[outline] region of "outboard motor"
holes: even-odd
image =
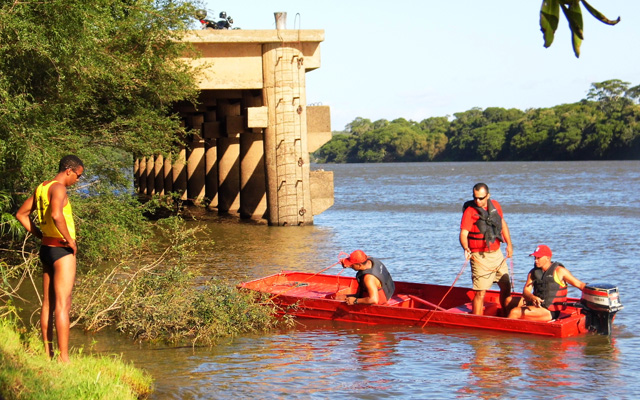
[[[589,330],[604,335],[610,335],[613,321],[616,313],[625,307],[620,302],[618,288],[610,284],[588,284],[583,290],[580,302],[586,315],[586,325]]]

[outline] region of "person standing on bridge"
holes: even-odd
[[[470,260],[471,265],[473,288],[475,293],[472,303],[472,313],[476,315],[483,315],[484,295],[494,282],[497,282],[500,289],[500,301],[504,315],[507,316],[511,300],[511,294],[510,279],[505,258],[500,249],[500,242],[506,242],[506,257],[510,258],[513,254],[512,244],[508,226],[504,218],[501,206],[497,201],[491,200],[488,186],[484,183],[477,183],[473,188],[473,199],[464,203],[460,231],[459,240],[465,255],[465,259]]]
[[[83,162],[73,154],[62,158],[59,164],[58,174],[51,180],[46,181],[39,185],[34,192],[17,211],[16,217],[28,232],[41,239],[40,256],[43,266],[43,298],[41,314],[41,329],[46,352],[52,358],[54,354],[52,340],[54,320],[56,330],[60,362],[69,362],[68,347],[70,326],[69,319],[72,289],[75,281],[77,248],[74,222],[70,203],[67,194],[67,188],[77,183],[84,171]],[[39,220],[39,228],[29,216],[36,210]]]
[[[350,305],[361,304],[386,304],[389,299],[393,296],[395,289],[395,284],[389,272],[383,263],[379,259],[369,257],[361,250],[354,250],[349,257],[339,260],[344,268],[351,268],[357,271],[356,280],[358,283],[358,289],[355,295],[347,295],[345,299],[346,303]]]

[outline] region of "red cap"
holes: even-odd
[[[538,257],[542,257],[546,256],[550,258],[552,257],[552,252],[548,246],[544,245],[538,245],[535,250],[530,256]]]
[[[368,259],[367,255],[361,250],[354,250],[350,255],[350,257],[341,259],[342,265],[345,267],[349,267],[354,264],[358,264],[366,262]]]

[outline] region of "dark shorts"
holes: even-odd
[[[553,320],[554,320],[558,319],[561,313],[561,311],[550,311],[552,319]]]
[[[51,273],[53,270],[53,266],[56,261],[68,255],[73,255],[73,250],[69,247],[55,247],[42,245],[40,249],[40,259],[43,265],[43,269],[45,273]]]

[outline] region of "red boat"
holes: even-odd
[[[473,328],[559,337],[571,337],[591,331],[608,335],[616,312],[623,308],[619,301],[618,289],[608,284],[590,285],[585,288],[581,299],[569,298],[565,309],[557,319],[547,322],[540,322],[510,319],[501,317],[501,307],[499,303],[499,291],[489,290],[485,294],[484,315],[480,316],[470,314],[474,290],[467,288],[404,282],[395,282],[395,293],[386,305],[374,305],[358,304],[349,306],[343,301],[335,299],[338,295],[355,294],[358,285],[355,278],[336,275],[315,274],[296,272],[282,272],[277,274],[240,284],[240,288],[271,294],[271,299],[282,308],[282,312],[299,317],[376,324]],[[513,297],[521,297],[521,293],[513,293]]]

